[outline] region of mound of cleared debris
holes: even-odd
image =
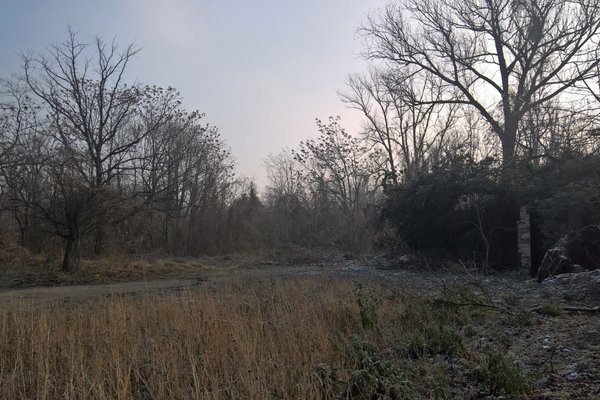
[[[565,299],[576,301],[587,302],[600,303],[600,269],[596,270],[576,273],[568,273],[554,276],[546,279],[542,282],[542,286],[555,295],[559,295]]]

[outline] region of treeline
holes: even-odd
[[[206,123],[202,114],[182,108],[180,96],[174,89],[126,83],[126,68],[138,50],[132,46],[122,49],[98,39],[91,43],[82,43],[74,32],[70,32],[67,42],[50,47],[46,54],[27,54],[23,56],[23,69],[12,79],[2,81],[0,125],[0,183],[4,242],[14,242],[35,252],[64,254],[63,269],[71,272],[79,267],[80,256],[102,256],[111,251],[138,253],[161,249],[169,253],[193,255],[226,251],[235,246],[229,234],[230,212],[241,186],[234,176],[234,163],[226,145],[215,127]]]
[[[356,139],[347,135],[342,143],[331,132],[340,131],[337,121],[319,125],[322,135],[318,141],[304,143],[291,155],[286,151],[269,159],[272,183],[267,194],[268,204],[279,205],[280,219],[288,221],[296,199],[318,199],[317,193],[328,193],[328,200],[335,200],[342,220],[371,238],[371,245],[458,259],[477,265],[515,267],[519,264],[516,223],[522,207],[527,207],[532,217],[533,269],[537,268],[546,250],[558,243],[566,244],[569,261],[591,269],[600,266],[599,144],[600,86],[598,42],[600,25],[600,2],[596,0],[567,1],[541,0],[514,1],[444,0],[439,1],[413,0],[404,3],[394,2],[370,17],[359,31],[367,44],[364,53],[370,72],[350,76],[341,100],[363,113],[363,127]],[[325,225],[339,234],[322,230],[324,236],[331,239],[350,229],[342,223]],[[310,221],[297,211],[297,221],[281,228],[285,233]],[[320,208],[305,200],[307,216]],[[352,239],[343,241],[349,248],[357,248]],[[356,185],[360,176],[366,184]]]
[[[204,122],[202,113],[186,111],[176,90],[126,83],[126,68],[137,50],[102,42],[84,44],[71,32],[67,42],[51,47],[46,54],[23,55],[23,68],[16,78],[2,82],[0,185],[4,236],[36,252],[49,252],[64,244],[64,270],[76,269],[80,255],[101,256],[111,251],[138,253],[160,249],[171,254],[193,255],[255,250],[290,245],[332,248],[348,251],[413,251],[492,267],[515,267],[518,263],[516,223],[522,207],[528,207],[532,217],[532,242],[534,270],[547,249],[559,242],[567,245],[572,261],[591,269],[600,265],[600,154],[600,58],[597,45],[600,34],[600,0],[452,1],[410,0],[402,4],[393,3],[370,17],[359,31],[364,39],[368,73],[350,75],[340,99],[363,114],[363,123],[356,135],[348,134],[338,117],[317,122],[318,136],[265,158],[269,184],[263,192],[235,176],[233,159],[216,128]]]

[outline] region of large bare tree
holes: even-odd
[[[442,86],[430,83],[431,76],[426,76],[427,80],[418,79],[406,69],[398,73],[372,68],[368,75],[351,75],[347,81],[348,91],[340,94],[345,103],[363,113],[365,120],[363,133],[366,140],[381,149],[386,159],[386,183],[397,184],[402,180],[407,181],[413,178],[418,171],[425,169],[444,147],[448,145],[449,133],[451,133],[456,114],[456,105],[436,104],[436,100],[442,99]]]
[[[63,269],[70,271],[76,269],[78,264],[79,244],[83,235],[93,230],[96,234],[95,251],[98,255],[104,243],[105,229],[116,217],[130,215],[125,212],[117,212],[134,194],[123,191],[123,182],[132,172],[138,154],[135,150],[146,137],[169,122],[180,104],[178,93],[173,88],[164,89],[154,86],[126,85],[125,75],[128,64],[138,51],[132,44],[121,51],[115,42],[107,44],[100,38],[93,39],[92,43],[81,42],[75,32],[69,30],[66,42],[51,46],[45,54],[23,54],[23,78],[27,85],[29,93],[42,108],[46,116],[43,135],[51,139],[53,152],[47,176],[55,190],[49,190],[37,205],[40,213],[54,228],[55,233],[64,238],[66,243]]]
[[[600,27],[600,0],[408,0],[403,4],[395,3],[388,6],[379,15],[372,17],[362,30],[368,41],[368,58],[385,61],[392,68],[412,68],[416,75],[429,74],[438,78],[442,85],[453,89],[443,98],[431,100],[436,103],[458,103],[470,105],[479,112],[500,140],[503,165],[510,165],[514,160],[520,122],[527,112],[567,92],[594,76],[600,61],[598,57],[598,35]]]
[[[68,39],[63,43],[51,46],[47,54],[34,55],[28,54],[22,55],[24,77],[31,91],[47,109],[48,113],[54,121],[53,137],[68,151],[81,157],[82,165],[78,168],[82,178],[92,187],[100,187],[111,183],[123,165],[131,161],[131,149],[151,132],[168,122],[172,112],[179,104],[178,95],[174,90],[125,84],[124,77],[128,65],[138,50],[131,44],[121,51],[114,41],[108,44],[98,37],[90,44],[79,41],[76,33],[69,30]],[[140,121],[142,113],[144,120]]]

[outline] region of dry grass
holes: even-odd
[[[5,263],[27,263],[31,262],[34,258],[31,254],[27,248],[19,246],[14,245],[12,246],[4,247],[0,247],[0,262]]]
[[[341,278],[314,277],[205,284],[195,290],[152,296],[102,298],[80,303],[50,304],[34,307],[14,304],[0,308],[0,398],[12,399],[332,399],[471,398],[494,394],[514,395],[531,393],[533,374],[538,379],[546,373],[545,354],[537,355],[527,338],[547,328],[554,332],[564,323],[531,326],[488,309],[449,308],[422,293],[402,291],[383,281],[369,280],[361,283]],[[517,353],[526,364],[529,351],[539,358],[528,364],[538,369],[525,374],[509,355]],[[587,367],[590,374],[597,363],[592,356]],[[507,337],[508,332],[517,332],[512,340]],[[481,337],[489,343],[482,347]],[[555,393],[560,387],[548,389]]]
[[[263,282],[251,286],[235,283],[171,295],[137,298],[113,298],[72,305],[43,306],[34,309],[18,307],[0,310],[0,392],[3,398],[84,398],[105,399],[146,398],[150,399],[181,398],[240,399],[245,398],[262,399],[268,392],[272,398],[310,398],[333,397],[314,369],[320,364],[342,366],[345,361],[343,349],[350,335],[362,332],[350,283],[332,285],[328,282],[288,280],[277,282]]]
[[[97,260],[87,260],[83,262],[82,269],[74,276],[83,279],[93,279],[97,282],[127,281],[145,279],[157,279],[167,277],[193,275],[210,270],[213,260],[205,259],[182,257],[166,257],[158,258],[150,257],[141,259],[136,257],[130,260],[123,260],[123,257],[114,257]]]

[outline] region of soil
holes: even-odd
[[[167,279],[133,282],[122,282],[109,284],[91,285],[81,285],[46,287],[39,287],[20,289],[0,290],[0,305],[8,306],[21,305],[33,305],[45,302],[79,301],[91,298],[115,295],[132,294],[143,294],[167,292],[171,292],[192,287],[202,282],[196,279],[174,278],[176,279]]]

